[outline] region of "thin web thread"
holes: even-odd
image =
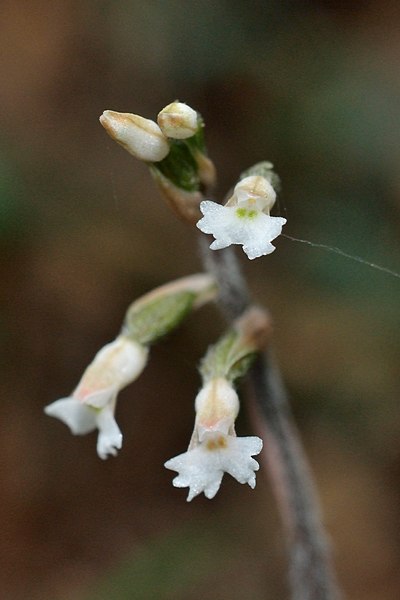
[[[400,273],[397,272],[390,269],[374,263],[368,261],[356,255],[352,255],[345,252],[339,248],[323,244],[315,243],[308,240],[301,239],[290,236],[286,234],[281,234],[281,237],[284,237],[292,241],[303,243],[310,246],[318,248],[337,254],[354,261],[365,265],[390,275],[396,278],[400,278]]]

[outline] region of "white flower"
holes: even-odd
[[[122,444],[122,434],[114,418],[116,399],[118,392],[138,377],[147,362],[148,349],[124,336],[120,335],[112,342],[103,347],[96,355],[94,359],[85,371],[77,387],[71,396],[56,401],[45,408],[45,413],[59,419],[65,423],[74,435],[83,435],[98,428],[97,452],[100,458],[105,459],[109,455],[116,455]]]
[[[258,462],[251,457],[260,453],[262,446],[262,440],[257,437],[245,437],[239,438],[215,433],[205,435],[202,443],[197,447],[169,460],[165,464],[166,468],[177,471],[179,475],[173,480],[174,487],[189,487],[188,502],[203,491],[207,498],[212,499],[219,489],[225,471],[241,483],[248,483],[250,487],[254,489],[256,482],[255,472],[259,469]]]
[[[110,455],[116,455],[122,444],[122,434],[114,418],[115,402],[115,397],[101,410],[85,404],[71,396],[56,401],[45,408],[45,413],[61,420],[68,426],[73,434],[78,435],[82,435],[98,429],[99,433],[97,440],[97,452],[100,458],[105,459]]]
[[[275,202],[276,196],[274,189],[264,176],[250,176],[243,179],[235,186],[234,193],[224,207],[212,201],[202,201],[199,208],[204,216],[196,225],[202,232],[213,235],[215,239],[210,248],[214,250],[221,249],[234,244],[240,244],[250,260],[273,252],[275,248],[270,242],[280,235],[286,219],[279,217],[270,217],[269,212]]]
[[[120,113],[115,111],[107,110],[100,116],[100,122],[110,136],[127,150],[132,155],[141,160],[148,162],[157,162],[162,160],[168,155],[170,148],[167,139],[164,135],[159,126],[153,121],[131,113]]]
[[[188,451],[169,460],[165,463],[165,467],[178,472],[178,476],[173,481],[174,487],[189,487],[188,501],[203,492],[207,498],[212,499],[219,489],[224,473],[228,473],[240,483],[247,483],[252,488],[256,487],[255,473],[259,468],[258,462],[251,457],[259,454],[262,448],[262,440],[257,437],[247,437],[237,438],[235,433],[234,422],[238,413],[239,403],[238,397],[232,386],[226,379],[218,378],[210,381],[204,386],[197,396],[195,401],[197,415],[193,434]]]
[[[176,101],[167,106],[158,114],[157,121],[163,133],[168,137],[178,139],[185,139],[194,135],[198,128],[198,123],[197,112],[189,106],[184,103]]]

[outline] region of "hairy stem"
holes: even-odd
[[[249,398],[253,401],[251,409],[260,430],[259,432],[265,443],[263,453],[269,468],[269,473],[283,522],[287,532],[290,567],[289,572],[292,600],[338,600],[340,596],[331,562],[330,548],[322,522],[320,509],[312,476],[291,412],[287,397],[279,371],[269,352],[257,359],[251,370],[249,379],[252,393]]]
[[[265,443],[263,454],[269,467],[268,472],[287,534],[289,558],[289,577],[291,592],[291,600],[339,600],[340,595],[331,564],[330,548],[326,538],[312,476],[293,420],[286,392],[278,369],[269,351],[258,358],[249,373],[250,397],[250,410],[260,434]],[[217,252],[210,251],[202,238],[200,244],[204,265],[208,272],[216,278],[220,287],[218,302],[221,310],[229,322],[238,317],[250,304],[250,297],[245,279],[241,273],[235,254],[231,248]]]
[[[250,296],[246,282],[243,276],[234,252],[232,248],[227,248],[221,251],[215,252],[209,250],[209,241],[201,234],[199,241],[204,269],[217,281],[219,291],[217,301],[220,309],[229,323],[230,323],[240,316],[250,305]]]

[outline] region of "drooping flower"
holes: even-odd
[[[262,448],[262,440],[257,437],[236,437],[234,422],[239,410],[239,400],[236,392],[230,382],[223,377],[209,380],[198,394],[195,401],[196,415],[195,425],[188,451],[167,461],[164,467],[179,472],[172,482],[175,487],[189,487],[188,501],[203,492],[207,498],[212,499],[219,489],[224,473],[228,473],[240,483],[247,483],[252,488],[256,487],[255,473],[259,468],[257,461],[251,457],[259,454]]]
[[[216,250],[224,248],[234,244],[240,244],[250,260],[273,252],[275,248],[270,242],[280,235],[286,219],[279,217],[271,217],[269,213],[276,199],[276,194],[272,186],[266,178],[261,176],[248,176],[242,180],[235,186],[233,195],[224,206],[211,201],[202,201],[199,207],[204,217],[198,221],[197,226],[202,232],[214,235],[215,241],[210,245],[211,249]]]
[[[112,342],[103,347],[96,355],[94,359],[85,371],[78,385],[71,396],[57,400],[45,408],[45,414],[59,419],[65,423],[74,435],[83,435],[98,428],[97,451],[100,458],[104,459],[111,455],[115,456],[122,445],[122,434],[114,418],[116,399],[118,392],[137,378],[142,371],[147,361],[148,349],[125,336],[120,335]]]

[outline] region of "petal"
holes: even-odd
[[[259,470],[259,465],[251,456],[260,453],[262,446],[262,440],[257,437],[236,438],[236,436],[226,436],[224,439],[227,444],[223,447],[209,449],[206,442],[182,454],[167,461],[164,466],[169,469],[177,471],[178,475],[173,481],[174,487],[189,487],[188,501],[203,492],[207,498],[213,498],[219,489],[225,471],[241,483],[248,483],[250,487],[255,488],[255,471]],[[208,440],[216,439],[214,434],[208,436]]]
[[[200,209],[204,217],[197,222],[196,226],[204,233],[212,234],[214,229],[214,218],[219,215],[223,214],[224,207],[212,201],[202,201],[200,204]]]
[[[205,487],[204,492],[205,496],[209,499],[213,499],[219,490],[223,476],[223,471],[216,471],[213,479],[209,481],[208,485]],[[188,497],[188,502],[192,499],[190,498]]]
[[[66,424],[74,435],[83,435],[96,429],[96,412],[83,404],[78,400],[72,397],[60,399],[45,407],[44,412],[48,415],[57,418]]]
[[[258,210],[269,209],[272,207],[276,199],[276,192],[268,179],[262,176],[253,175],[242,179],[235,187],[234,192],[234,196],[236,196],[238,206],[253,208],[257,208]]]
[[[108,406],[97,413],[96,423],[99,430],[99,433],[97,441],[97,451],[98,455],[101,459],[105,459],[110,455],[116,456],[118,451],[122,446],[122,434],[115,420],[113,407]]]
[[[271,243],[271,241],[280,235],[282,230],[282,226],[286,223],[286,219],[279,217],[272,217],[260,213],[257,218],[247,224],[246,231],[243,231],[242,239],[243,249],[249,258],[253,259],[263,255],[270,254],[276,249]]]
[[[210,249],[215,250],[217,250],[225,248],[231,245],[232,241],[228,238],[221,238],[211,243],[210,248]]]
[[[239,412],[239,398],[231,382],[227,381],[224,377],[214,377],[207,381],[197,395],[195,401],[196,418],[195,425],[195,431],[200,442],[204,441],[210,433],[220,434],[224,437],[229,433]]]
[[[214,497],[218,490],[223,476],[223,471],[215,467],[210,452],[206,451],[200,446],[192,450],[184,453],[167,461],[164,466],[169,469],[177,471],[179,475],[173,479],[173,485],[176,487],[189,487],[189,493],[186,501],[190,501],[195,497],[204,491],[208,498]]]
[[[221,206],[211,201],[204,201],[199,205],[204,217],[197,224],[198,228],[205,233],[212,234],[216,240],[209,246],[213,250],[221,249],[233,244],[240,244],[250,260],[273,252],[275,248],[270,242],[281,234],[282,226],[286,223],[286,219],[279,217],[271,217],[258,210],[258,205],[254,206],[255,198],[251,209],[254,214],[250,216],[240,215],[236,206]]]
[[[234,237],[234,233],[238,220],[235,213],[236,209],[233,207],[222,206],[210,201],[204,201],[200,203],[200,208],[204,216],[197,224],[198,228],[205,233],[212,234],[216,239],[216,244],[214,241],[213,249],[217,249],[225,247],[235,242]]]
[[[98,409],[102,409],[108,404],[112,403],[116,396],[119,389],[115,386],[111,386],[113,387],[106,388],[102,390],[98,390],[91,393],[87,394],[82,402],[84,404]]]
[[[120,390],[137,378],[144,368],[147,361],[148,353],[148,349],[144,347],[140,344],[121,335],[112,342],[104,346],[96,355],[91,363],[86,369],[73,395],[83,401],[93,395],[100,394],[98,398],[89,401],[90,405],[102,407],[108,400],[101,394],[110,394],[109,390],[113,389]]]
[[[250,456],[259,454],[262,448],[262,439],[255,437],[229,438],[229,453],[227,452],[224,459],[224,470],[242,484],[247,483],[253,488],[255,487],[255,471],[259,471],[259,464]]]

